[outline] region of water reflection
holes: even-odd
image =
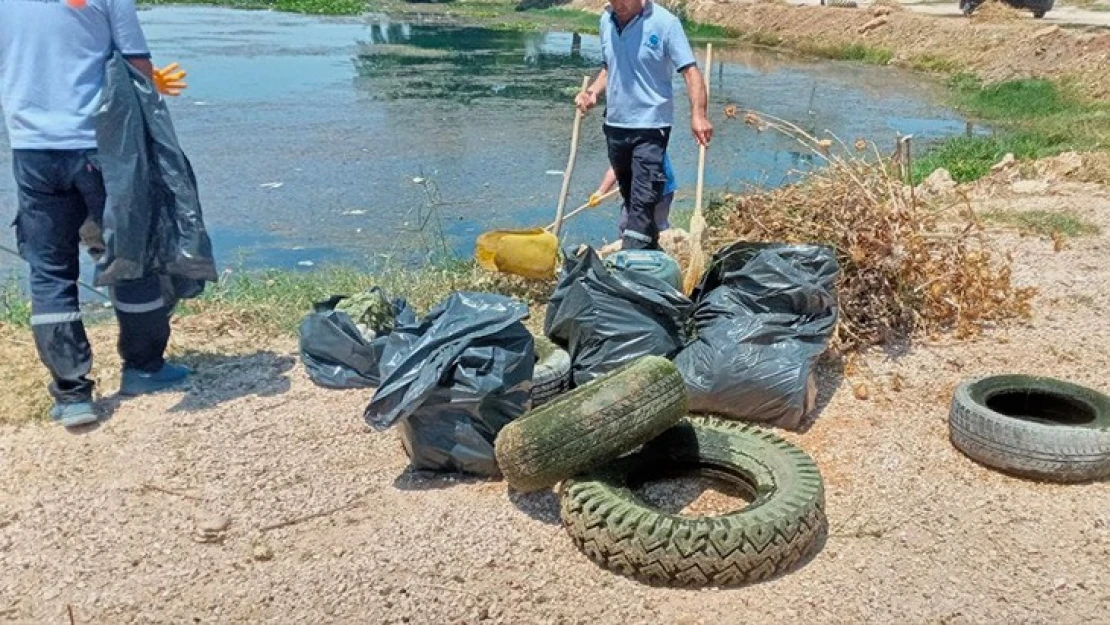
[[[600,51],[594,46],[586,45],[581,33],[545,33],[500,31],[474,27],[450,27],[381,22],[371,26],[369,40],[360,42],[355,64],[360,78],[374,81],[374,95],[384,99],[416,98],[449,100],[465,103],[488,97],[565,102],[574,90],[584,72],[591,73],[600,66]]]

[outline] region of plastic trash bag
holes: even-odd
[[[724,415],[747,421],[762,422],[788,429],[797,428],[812,407],[815,389],[811,378],[818,358],[826,349],[837,320],[838,308],[835,285],[839,269],[834,250],[824,246],[744,243],[740,242],[717,251],[693,295],[697,304],[692,318],[698,337],[674,359],[687,384],[690,411]]]
[[[99,227],[104,245],[97,260],[95,286],[108,286],[153,275],[173,275],[178,298],[198,296],[205,281],[216,282],[217,273],[210,240],[204,225],[195,176],[190,163],[180,146],[166,104],[150,82],[116,51],[107,63],[105,83],[96,116],[97,162],[102,171],[107,198],[103,215],[92,215],[92,222]]]
[[[395,325],[416,324],[416,315],[404,299],[397,299],[389,303],[389,322],[381,318],[384,311],[376,309],[353,318],[348,311],[354,311],[348,304],[353,300],[375,302],[386,297],[384,291],[375,287],[362,294],[349,297],[336,296],[314,305],[314,310],[303,319],[299,327],[299,349],[302,362],[310,379],[319,386],[337,389],[369,388],[378,386],[381,378],[379,365],[388,339],[388,332],[383,332],[371,338],[360,328],[357,319],[369,321],[372,314],[379,328],[392,330]]]
[[[566,250],[562,275],[548,305],[544,329],[546,335],[567,348],[571,356],[573,385],[580,386],[643,356],[652,355],[673,358],[686,343],[685,322],[693,306],[690,299],[661,279],[634,269],[609,269],[592,248],[587,248],[581,258]]]
[[[383,430],[400,421],[402,441],[414,469],[468,473],[499,478],[493,443],[500,429],[529,409],[535,356],[533,337],[521,321],[529,315],[525,303],[496,294],[462,292],[453,294],[417,324],[399,324],[389,336],[381,364],[382,382],[363,415],[373,428]]]

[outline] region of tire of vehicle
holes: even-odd
[[[1054,0],[1030,0],[1026,6],[1032,11],[1032,14],[1035,19],[1042,19],[1054,6]]]
[[[590,470],[635,449],[677,423],[687,409],[685,386],[682,377],[673,363],[663,357],[645,356],[563,395],[503,427],[495,440],[495,454],[503,476],[516,490],[525,492],[543,489],[581,472]]]
[[[571,384],[571,359],[569,353],[559,347],[547,337],[541,336],[535,336],[535,344],[536,362],[533,375],[531,396],[533,409],[547,403],[556,397],[568,391]]]
[[[711,418],[688,418],[645,446],[644,450],[589,474],[565,481],[561,487],[561,519],[576,546],[598,565],[650,585],[679,587],[740,586],[775,577],[794,568],[818,548],[826,531],[823,481],[813,460],[806,453],[771,432],[755,426]],[[727,478],[748,489],[753,501],[741,510],[717,516],[685,517],[663,512],[649,505],[633,491],[661,467],[696,466],[718,477]]]
[[[956,448],[975,461],[1010,474],[1047,481],[1068,483],[1091,481],[1110,477],[1110,397],[1097,391],[1057,379],[1019,375],[996,375],[966,380],[956,388],[950,407],[949,423],[950,439]]]

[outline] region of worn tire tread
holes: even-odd
[[[760,506],[719,516],[689,518],[666,514],[651,507],[626,490],[615,489],[609,477],[623,468],[572,479],[563,484],[560,502],[563,525],[577,547],[599,565],[649,584],[675,587],[740,586],[769,579],[793,569],[814,550],[826,529],[823,482],[815,464],[807,454],[772,433],[750,425],[702,417],[689,419],[648,445],[642,462],[652,462],[650,448],[680,429],[711,430],[725,437],[729,445],[745,454],[768,459],[773,472],[789,490],[776,492]],[[708,453],[718,463],[731,452],[723,447],[707,451],[708,445],[690,453]]]
[[[1047,426],[1003,415],[973,400],[970,395],[972,385],[991,381],[989,377],[966,380],[957,389],[952,399],[949,414],[949,433],[952,444],[965,455],[981,464],[1014,475],[1041,480],[1068,483],[1089,481],[1110,477],[1110,430],[1098,427],[1081,427],[1061,425]],[[1063,383],[1057,383],[1057,393],[1070,386]],[[1087,390],[1094,398],[1102,394]]]
[[[533,337],[537,345],[537,353],[547,353],[535,365],[531,395],[532,408],[538,408],[570,390],[571,382],[571,359],[569,353],[560,348],[544,335]]]

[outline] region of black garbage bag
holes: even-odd
[[[739,242],[717,251],[693,295],[697,304],[692,318],[698,336],[674,360],[687,384],[690,411],[725,415],[748,421],[762,422],[788,429],[797,428],[812,406],[815,389],[811,381],[817,360],[826,349],[839,315],[835,287],[839,269],[834,250],[825,246],[751,243]]]
[[[572,360],[572,381],[575,386],[580,386],[643,356],[652,355],[673,358],[686,342],[685,321],[693,307],[691,300],[663,280],[632,269],[608,269],[592,248],[587,248],[581,258],[566,250],[563,274],[549,302],[544,327],[545,335],[568,349]]]
[[[97,161],[102,171],[106,193],[104,214],[89,216],[104,244],[98,252],[95,286],[108,286],[153,275],[170,276],[178,298],[194,297],[203,291],[205,281],[215,282],[217,274],[211,243],[204,224],[195,175],[190,162],[180,147],[167,106],[150,81],[116,52],[107,62],[105,83],[95,117],[97,128]]]
[[[316,303],[313,311],[304,318],[299,327],[299,348],[301,358],[310,379],[319,386],[337,389],[368,388],[378,386],[381,380],[379,365],[388,339],[388,334],[368,337],[349,314],[336,308],[348,296],[335,296],[327,300]],[[394,325],[415,325],[417,316],[404,299],[392,300],[390,313],[394,320]],[[368,293],[385,295],[378,287],[374,287]]]
[[[529,315],[525,303],[496,294],[462,292],[453,294],[417,324],[399,326],[390,334],[381,363],[382,382],[363,415],[373,428],[382,430],[400,421],[402,442],[410,457],[412,468],[500,477],[492,445],[500,429],[529,409],[535,356],[533,337],[521,321]]]

